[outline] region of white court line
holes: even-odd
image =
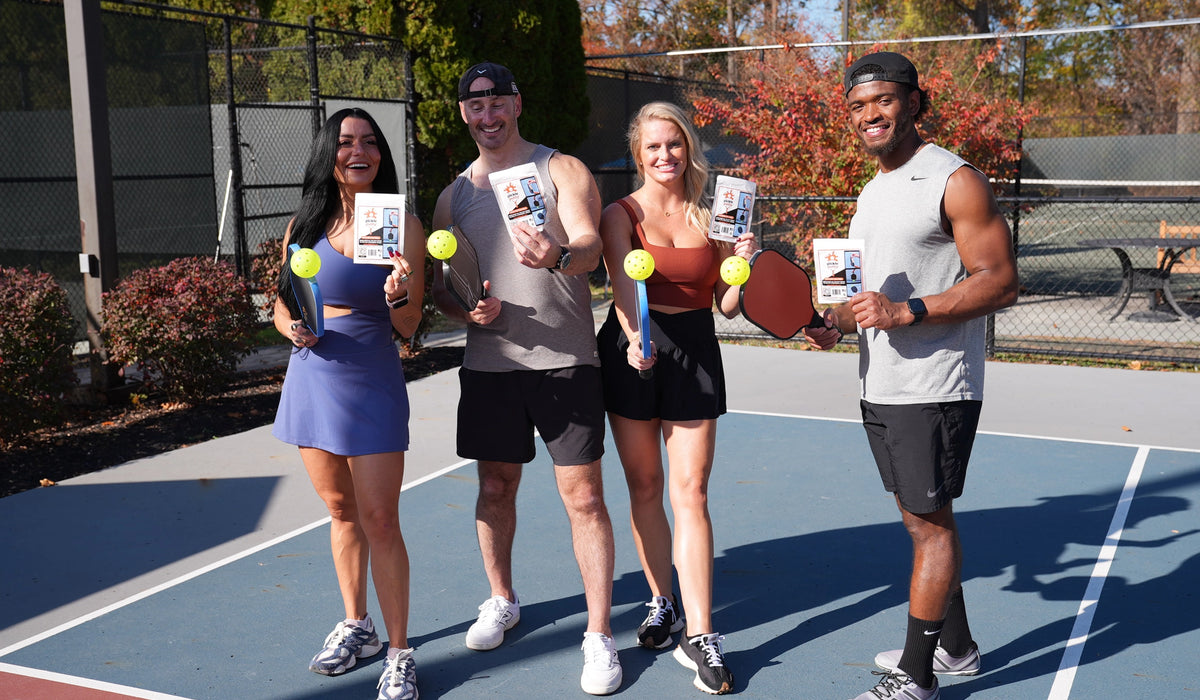
[[[1116,553],[1131,504],[1149,452],[1148,448],[1140,447],[1129,472],[1123,491],[1117,505],[1104,543],[1099,554],[1069,637],[1061,662],[1047,700],[1068,700],[1086,641],[1088,637],[1102,590]]]
[[[1189,448],[1173,446],[1163,446],[1132,442],[1120,442],[1079,438],[1073,438],[1010,432],[982,430],[977,430],[978,434],[1002,437],[1008,437],[1105,446],[1136,448],[1174,452],[1200,453],[1200,448]],[[791,418],[830,422],[840,422],[861,424],[861,419],[836,418],[798,414],[729,409],[728,413],[774,417]]]
[[[54,682],[148,700],[187,700],[182,696],[172,695],[104,682],[36,669],[0,663],[0,672]]]
[[[168,581],[44,631],[34,636],[11,645],[0,650],[0,657],[2,657],[129,605],[193,579],[326,524],[331,523],[331,517],[327,516],[319,520],[296,529],[238,553],[236,553]],[[463,460],[455,464],[404,485],[402,491],[407,490],[452,471],[475,460]]]

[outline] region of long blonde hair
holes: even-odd
[[[636,167],[639,181],[644,181],[645,177],[639,153],[642,139],[641,128],[649,120],[662,120],[674,124],[684,136],[688,159],[687,168],[684,179],[686,206],[686,220],[690,225],[707,232],[711,218],[711,211],[705,191],[708,178],[708,162],[700,148],[699,137],[691,121],[677,105],[668,102],[656,101],[644,105],[631,120],[627,133],[627,142]]]

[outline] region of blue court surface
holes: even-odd
[[[366,660],[344,676],[330,678],[307,672],[307,662],[341,614],[323,509],[301,471],[297,452],[259,429],[0,500],[5,571],[0,588],[0,698],[111,698],[270,699],[373,698],[384,654]],[[1200,648],[1200,525],[1199,374],[992,364],[982,423],[964,496],[955,505],[965,551],[964,588],[973,631],[983,653],[983,672],[977,677],[943,679],[943,699],[1182,698],[1200,696],[1194,663]],[[903,644],[911,551],[892,499],[883,492],[857,419],[855,356],[724,346],[732,412],[721,419],[710,501],[717,550],[714,613],[740,697],[846,700],[873,686],[873,654]],[[415,646],[421,698],[578,698],[585,608],[566,521],[544,450],[524,471],[514,567],[523,616],[500,648],[486,653],[467,650],[462,638],[488,592],[474,536],[475,468],[453,454],[454,371],[412,384],[414,445],[399,509],[412,563],[410,642]],[[604,481],[617,544],[612,622],[624,670],[623,698],[703,698],[672,654],[633,646],[649,595],[630,536],[626,488],[610,441]]]

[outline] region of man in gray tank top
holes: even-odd
[[[496,648],[520,618],[520,603],[512,580],[512,550],[516,525],[516,496],[524,464],[535,458],[534,431],[541,435],[555,466],[555,477],[569,520],[588,611],[581,687],[587,693],[604,696],[618,690],[623,677],[610,626],[614,555],[613,528],[604,502],[601,470],[605,425],[603,398],[587,274],[598,266],[602,245],[597,229],[602,205],[591,173],[579,160],[521,138],[517,121],[524,106],[514,76],[505,66],[483,62],[469,68],[459,81],[459,109],[480,154],[438,197],[433,220],[434,230],[454,225],[476,248],[487,294],[472,310],[464,311],[446,290],[440,266],[435,266],[433,297],[442,312],[467,324],[467,340],[460,382],[457,434],[458,455],[478,461],[479,491],[476,507],[477,536],[491,592],[466,636],[466,646],[480,651]],[[545,221],[539,228],[519,222],[511,236],[490,184],[489,174],[530,163],[535,166],[544,201]]]
[[[1018,281],[1010,231],[984,175],[962,159],[922,139],[914,125],[929,104],[912,63],[900,54],[881,52],[859,58],[845,73],[844,84],[851,125],[880,169],[860,194],[848,236],[863,239],[864,291],[825,313],[826,328],[804,331],[809,343],[823,350],[833,346],[844,332],[859,334],[861,402],[864,425],[885,489],[893,494],[914,545],[907,634],[904,649],[879,653],[874,660],[886,672],[877,686],[855,700],[935,700],[941,696],[936,675],[972,675],[980,672],[980,654],[968,626],[961,585],[961,547],[953,513],[953,500],[961,495],[983,396],[985,316],[1016,301]]]

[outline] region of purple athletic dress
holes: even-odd
[[[337,455],[350,456],[407,450],[409,445],[409,405],[401,361],[393,339],[389,313],[384,300],[383,283],[391,268],[355,263],[332,248],[324,236],[314,247],[322,262],[316,278],[326,305],[347,306],[352,313],[326,318],[324,335],[312,348],[292,348],[272,435],[285,442],[303,447],[315,447]]]

